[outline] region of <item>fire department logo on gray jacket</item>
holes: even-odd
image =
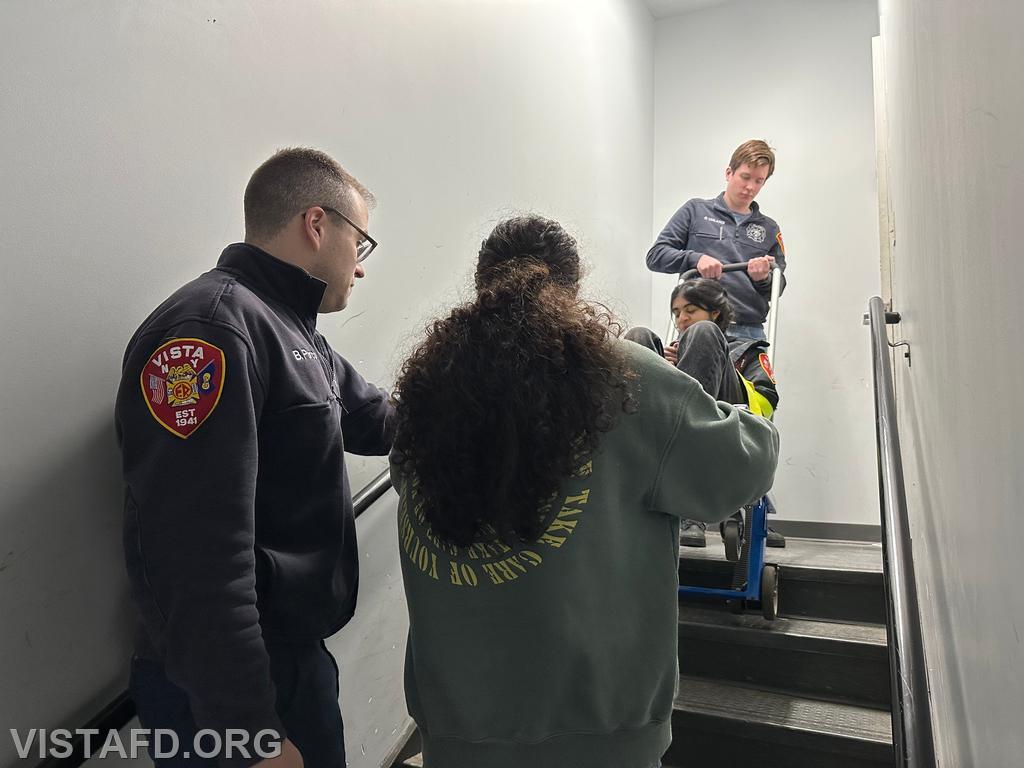
[[[764,242],[766,238],[766,228],[759,224],[749,224],[746,229],[746,235],[749,240],[759,244]]]

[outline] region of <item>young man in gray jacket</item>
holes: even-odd
[[[714,199],[690,199],[673,215],[647,253],[646,264],[653,272],[680,273],[696,268],[703,278],[721,279],[736,317],[727,334],[730,338],[766,339],[763,326],[767,316],[771,291],[771,271],[776,264],[785,272],[786,264],[784,244],[779,225],[772,219],[762,214],[755,199],[775,169],[774,151],[762,140],[748,140],[736,148],[725,171],[726,189]],[[682,520],[681,544],[688,546],[702,547],[706,545],[703,522]],[[782,535],[769,529],[768,546],[785,547],[785,540]],[[747,263],[746,271],[723,273],[723,264]],[[780,295],[786,284],[783,274]]]
[[[728,335],[764,340],[763,324],[767,315],[771,290],[771,269],[776,263],[784,272],[786,265],[784,245],[778,223],[762,214],[755,198],[774,171],[775,159],[773,151],[763,140],[749,140],[735,149],[725,173],[726,189],[714,199],[690,199],[672,216],[648,252],[645,263],[653,272],[678,273],[697,268],[702,277],[722,280],[737,318]],[[747,272],[722,273],[722,265],[747,263]]]

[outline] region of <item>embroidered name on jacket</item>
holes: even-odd
[[[590,495],[590,488],[580,487],[566,492],[566,496],[553,498],[540,512],[547,512],[548,526],[537,541],[512,547],[495,538],[460,549],[439,539],[433,532],[422,511],[422,504],[415,491],[402,493],[398,520],[401,549],[412,565],[428,578],[455,587],[497,586],[514,582],[536,568],[542,568],[546,558],[552,556],[569,541],[583,517]],[[592,473],[592,462],[588,461],[573,475],[583,486]]]
[[[157,422],[171,433],[183,439],[188,438],[211,414],[219,402],[225,375],[225,356],[222,350],[206,341],[193,338],[177,338],[166,342],[151,354],[141,374],[140,383],[147,407]]]

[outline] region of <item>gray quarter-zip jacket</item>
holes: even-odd
[[[761,256],[772,256],[784,271],[786,267],[785,251],[779,226],[774,220],[762,214],[757,203],[752,201],[750,216],[738,227],[732,213],[726,204],[723,193],[713,199],[690,199],[672,216],[648,252],[645,263],[654,272],[679,273],[696,268],[700,256],[706,254],[726,264],[744,263]],[[763,325],[767,315],[771,290],[771,279],[754,283],[744,271],[722,274],[722,280],[736,315],[736,324]]]

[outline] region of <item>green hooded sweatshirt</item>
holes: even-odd
[[[619,415],[612,430],[602,435],[597,451],[563,484],[547,512],[549,523],[540,540],[511,547],[496,541],[459,549],[435,537],[421,510],[413,483],[403,475],[393,455],[391,472],[400,498],[398,517],[399,542],[410,621],[405,682],[407,705],[422,734],[425,765],[431,768],[643,768],[655,765],[670,744],[672,703],[677,683],[678,557],[679,518],[719,521],[771,488],[778,455],[778,435],[770,421],[709,398],[695,381],[640,345],[620,342],[637,379],[633,382],[637,411]]]

